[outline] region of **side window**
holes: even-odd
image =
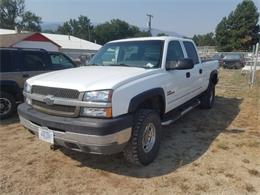
[[[199,59],[195,48],[193,43],[192,42],[184,41],[183,44],[184,42],[184,46],[186,50],[188,57],[188,58],[192,59],[194,64],[198,64],[199,63]]]
[[[184,58],[184,54],[183,53],[182,48],[179,41],[171,41],[168,46],[167,56],[166,61],[166,66],[174,66],[177,62],[179,60]]]
[[[51,64],[51,69],[59,69],[70,68],[74,67],[74,64],[70,61],[68,57],[67,57],[62,54],[58,54],[54,53],[55,54],[50,54]]]
[[[42,52],[24,51],[23,50],[22,55],[23,63],[21,67],[22,70],[25,71],[38,71],[47,70],[47,66],[48,66],[47,60],[45,56]]]
[[[11,51],[6,50],[2,50],[1,52],[0,50],[0,72],[14,72],[19,71],[15,65],[12,57],[13,52]]]

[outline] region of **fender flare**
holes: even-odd
[[[17,83],[17,82],[9,80],[1,80],[0,83],[0,90],[4,92],[10,93],[11,94],[18,100],[20,100],[22,97],[22,92],[21,92],[22,90]]]
[[[158,96],[162,98],[163,102],[163,114],[165,111],[165,96],[163,88],[155,88],[148,90],[141,93],[132,98],[129,104],[128,111],[128,113],[131,113],[137,110],[138,106],[147,99],[150,99],[152,97]]]
[[[215,86],[217,84],[219,79],[218,78],[218,71],[217,70],[213,70],[210,74],[209,82],[210,81],[211,83],[212,81]]]

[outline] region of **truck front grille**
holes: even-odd
[[[76,90],[70,89],[59,88],[51,87],[47,87],[43,86],[33,85],[32,88],[32,93],[43,95],[52,95],[56,97],[67,98],[74,99],[78,99],[80,94],[80,92]]]
[[[32,105],[35,109],[40,111],[43,112],[50,114],[61,116],[71,116],[75,115],[76,111],[76,107],[74,106],[56,105],[48,105],[45,103],[40,101],[34,100],[32,100]]]

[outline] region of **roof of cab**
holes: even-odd
[[[168,40],[176,40],[189,41],[193,41],[190,39],[182,38],[178,37],[168,36],[158,36],[156,37],[145,37],[131,38],[116,40],[108,42],[111,43],[121,42],[130,41],[142,41],[157,40],[167,41]]]

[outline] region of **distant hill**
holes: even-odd
[[[155,36],[160,33],[163,33],[170,36],[180,37],[184,37],[184,35],[182,35],[176,32],[170,31],[161,30],[161,29],[152,28],[152,35]],[[140,30],[145,31],[149,30],[146,28],[142,28],[141,26]]]
[[[42,31],[49,30],[56,31],[58,27],[58,26],[63,24],[63,22],[43,22],[41,25]]]
[[[42,31],[48,30],[52,30],[53,31],[57,30],[58,26],[63,24],[63,22],[43,22],[41,25]],[[160,33],[162,33],[166,34],[170,36],[181,37],[182,37],[184,36],[176,32],[170,31],[166,31],[154,28],[152,28],[152,35],[155,36]],[[141,31],[147,31],[147,28],[139,27]],[[95,23],[94,25],[96,25]]]

